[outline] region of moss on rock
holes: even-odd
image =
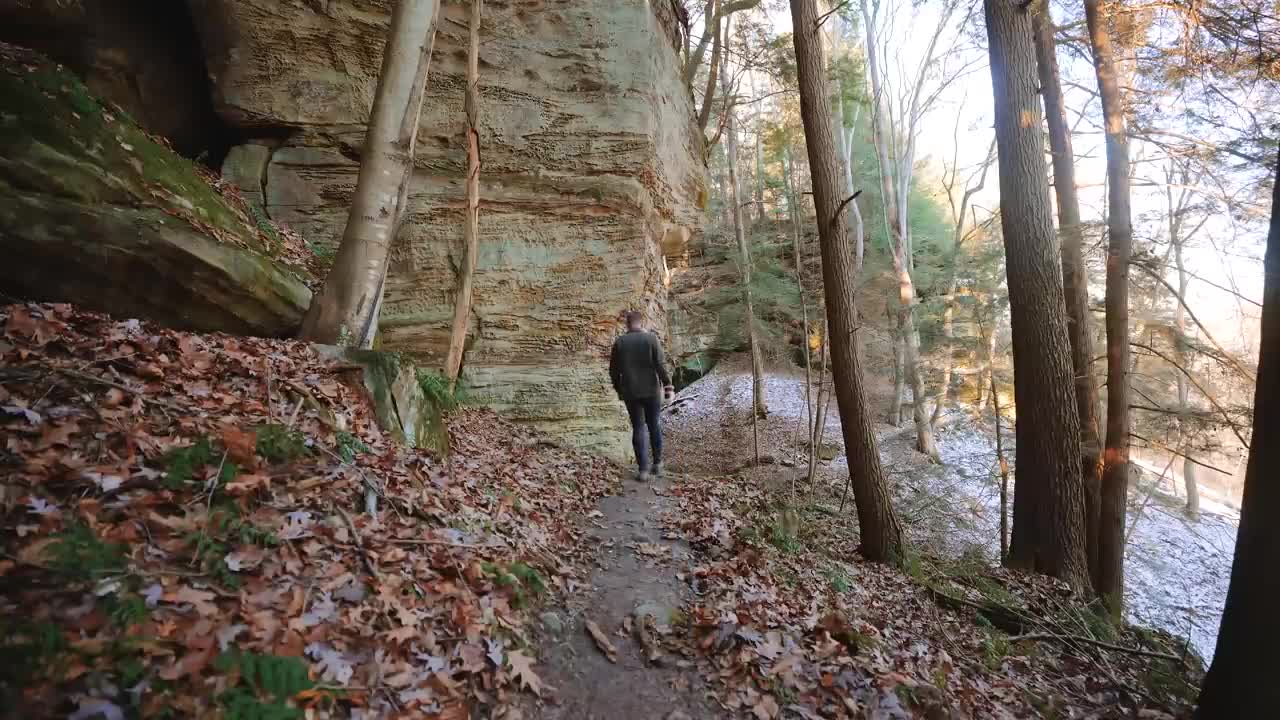
[[[9,261],[0,269],[0,291],[26,299],[66,301],[119,315],[144,317],[185,329],[264,335],[287,335],[297,327],[310,301],[310,292],[294,272],[269,258],[272,249],[256,227],[201,176],[196,165],[146,134],[125,113],[102,104],[74,74],[30,51],[0,43],[0,245]]]
[[[444,422],[444,410],[438,402],[424,393],[418,381],[417,368],[399,353],[316,345],[316,349],[321,355],[361,369],[363,386],[371,397],[380,426],[399,442],[414,447],[431,450],[443,455],[447,454],[449,446],[448,432]]]

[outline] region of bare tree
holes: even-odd
[[[857,331],[854,304],[854,257],[848,241],[847,228],[839,216],[854,197],[842,200],[837,193],[840,183],[832,132],[831,111],[816,0],[791,0],[795,49],[801,101],[801,114],[810,164],[819,237],[821,244],[824,285],[835,387],[862,541],[862,552],[868,559],[897,565],[903,561],[902,529],[889,497],[870,414],[866,406],[861,370],[854,336]]]
[[[483,0],[472,0],[469,25],[469,46],[464,110],[467,124],[466,134],[467,142],[468,172],[466,187],[463,260],[459,268],[450,341],[446,362],[445,373],[451,389],[455,386],[459,376],[473,301],[473,285],[478,253],[479,219],[479,178],[480,170],[479,137],[479,77],[478,73],[479,39]]]
[[[692,52],[688,53],[683,71],[684,84],[692,90],[708,46],[712,48],[702,105],[697,114],[699,126],[703,131],[707,129],[714,105],[716,81],[722,71],[728,36],[728,19],[733,13],[757,7],[762,0],[707,0],[703,16],[703,33],[698,45]]]
[[[735,110],[732,103],[727,103],[725,110],[727,114],[725,132],[730,191],[730,198],[735,236],[739,252],[740,280],[743,286],[744,322],[751,358],[753,381],[753,432],[755,436],[755,458],[759,462],[759,443],[757,419],[767,414],[763,381],[763,361],[756,334],[751,282],[751,256],[745,233],[745,221],[742,210],[741,187],[738,171],[738,141]],[[730,95],[727,74],[721,76],[724,83],[723,90],[727,99]]]
[[[993,87],[1002,220],[1013,342],[1017,420],[1015,431],[1018,474],[1015,492],[1009,565],[1058,577],[1081,589],[1089,585],[1085,554],[1083,493],[1080,482],[1079,431],[1064,300],[1041,135],[1042,114],[1037,90],[1036,63],[1029,8],[1020,0],[983,0]]]
[[[902,358],[901,368],[905,381],[912,389],[913,419],[916,429],[916,448],[935,462],[939,459],[927,410],[923,379],[920,369],[920,341],[914,318],[915,294],[908,199],[914,176],[915,152],[918,125],[937,93],[925,94],[926,79],[938,59],[938,44],[959,3],[954,0],[946,1],[938,24],[930,36],[923,59],[912,75],[899,113],[901,128],[894,128],[891,122],[892,112],[888,106],[888,89],[882,64],[887,55],[882,49],[877,38],[879,4],[874,13],[868,0],[860,0],[866,38],[867,69],[871,80],[873,116],[873,141],[876,145],[885,213],[889,220],[893,245],[894,270],[899,286],[899,308],[897,321]],[[900,137],[902,149],[895,153],[896,166],[890,163],[890,145],[896,147]],[[901,392],[892,404],[899,406]]]
[[[983,189],[988,171],[995,160],[996,144],[993,138],[987,154],[975,173],[976,180],[971,176],[957,201],[956,195],[957,189],[958,164],[954,159],[949,176],[945,173],[942,181],[950,206],[954,225],[953,236],[953,253],[958,256],[967,240],[982,229],[976,222],[967,227],[965,219],[972,197]],[[955,296],[958,290],[958,257],[953,259],[943,310],[944,364],[942,378],[929,425],[935,428],[948,401],[954,364],[954,324]]]
[[[1129,479],[1129,444],[1130,440],[1129,383],[1130,364],[1128,308],[1129,270],[1133,234],[1130,206],[1129,152],[1123,103],[1110,34],[1101,15],[1100,0],[1085,0],[1084,4],[1105,123],[1108,193],[1108,254],[1106,268],[1107,417],[1101,495],[1096,590],[1114,617],[1120,618],[1123,604],[1124,527]]]
[[[403,0],[394,7],[352,205],[337,256],[320,292],[315,296],[302,325],[299,337],[313,341],[370,348],[376,334],[386,277],[390,247],[404,217],[415,152],[417,128],[426,85],[440,0]]]

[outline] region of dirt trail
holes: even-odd
[[[585,588],[572,596],[564,607],[543,612],[544,636],[539,653],[542,678],[555,688],[546,702],[530,710],[527,716],[547,720],[678,720],[729,717],[705,696],[700,672],[682,657],[668,652],[655,664],[647,663],[643,644],[626,628],[648,613],[658,625],[668,625],[682,609],[691,593],[687,584],[675,577],[692,552],[686,543],[662,538],[662,514],[673,506],[667,494],[671,481],[671,475],[657,482],[640,483],[628,478],[621,495],[605,498],[589,521],[588,540],[596,546],[596,567]],[[587,620],[594,621],[617,650],[617,663],[611,662],[585,629]]]

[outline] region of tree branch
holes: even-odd
[[[1225,362],[1231,366],[1253,385],[1257,383],[1256,375],[1247,369],[1218,342],[1191,309],[1179,292],[1166,280],[1152,268],[1141,262],[1133,262],[1132,265],[1145,272],[1171,292],[1190,318],[1204,334],[1206,338],[1220,354]]]
[[[847,205],[862,194],[863,190],[859,189],[840,203],[835,212],[833,218],[833,222],[838,222],[841,215]]]
[[[1183,374],[1196,388],[1220,413],[1228,426],[1244,448],[1249,448],[1249,443],[1239,432],[1236,424],[1227,412],[1217,401],[1187,370],[1163,353],[1148,345],[1130,341],[1131,346],[1145,350],[1162,359]]]

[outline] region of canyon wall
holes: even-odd
[[[486,1],[480,58],[482,174],[479,254],[471,342],[465,357],[464,376],[473,398],[569,443],[622,458],[629,453],[625,417],[607,380],[607,355],[624,309],[642,308],[660,330],[666,324],[662,252],[680,252],[680,243],[699,231],[706,194],[702,142],[678,65],[679,28],[670,0]],[[356,177],[363,132],[379,69],[389,6],[388,1],[189,0],[205,53],[216,111],[244,140],[228,154],[224,169],[273,218],[295,228],[316,245],[334,247],[340,238]],[[446,2],[436,38],[412,188],[410,216],[393,248],[379,342],[383,348],[403,351],[427,366],[441,366],[447,348],[456,264],[460,257],[465,159],[462,110],[467,36],[467,5]]]

